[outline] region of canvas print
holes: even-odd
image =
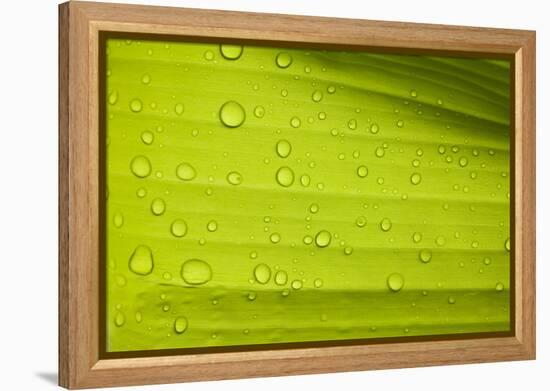
[[[510,227],[511,223],[510,61],[496,59],[300,48],[113,37],[105,39],[104,83],[105,186],[104,229],[104,331],[106,352],[154,351],[172,349],[253,346],[331,341],[362,341],[433,336],[473,335],[509,331],[512,327]]]

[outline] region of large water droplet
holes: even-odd
[[[201,285],[206,283],[211,280],[212,276],[212,270],[209,264],[202,260],[198,259],[190,259],[183,263],[181,270],[181,277],[187,284],[192,285]]]
[[[235,128],[241,126],[245,120],[246,115],[243,107],[238,103],[234,101],[228,101],[221,106],[219,113],[219,117],[222,123],[227,127],[231,128]]]
[[[387,232],[388,231],[392,228],[392,224],[391,220],[387,218],[383,218],[380,223],[380,227],[383,231]]]
[[[221,44],[220,47],[220,52],[225,59],[232,60],[237,60],[242,55],[243,51],[243,46],[239,45],[229,44]]]
[[[259,263],[254,269],[254,276],[257,282],[261,284],[266,284],[269,280],[271,276],[271,270],[267,264],[263,263]]]
[[[151,171],[151,166],[150,162],[147,157],[143,156],[144,155],[140,155],[133,158],[130,164],[130,169],[134,175],[140,178],[144,178],[150,175]]]
[[[231,171],[233,172],[229,172],[226,179],[231,185],[240,185],[242,182],[242,176],[239,172],[235,171]]]
[[[276,147],[276,151],[278,155],[282,158],[285,158],[289,156],[292,150],[292,147],[289,141],[285,140],[281,140],[277,142]]]
[[[192,166],[188,163],[184,162],[184,163],[179,164],[176,169],[176,175],[179,179],[187,181],[194,179],[197,176],[196,171],[193,166]]]
[[[132,254],[129,260],[129,269],[136,274],[141,275],[147,275],[151,273],[153,269],[154,265],[152,252],[149,247],[142,245],[138,245]]]
[[[160,198],[157,198],[152,201],[151,206],[151,210],[154,215],[159,216],[165,213],[165,204],[164,200]]]
[[[180,238],[185,236],[187,232],[188,229],[187,224],[184,220],[180,219],[177,219],[172,222],[170,229],[173,236]]]
[[[288,276],[286,272],[282,270],[278,270],[275,275],[274,280],[276,284],[281,286],[286,284],[288,279]]]
[[[398,273],[393,273],[388,276],[387,281],[387,285],[390,291],[394,292],[398,292],[399,291],[403,288],[404,284],[404,279],[402,275]]]
[[[289,53],[285,52],[282,52],[278,53],[275,60],[276,64],[279,68],[288,68],[292,63],[292,57]]]
[[[187,330],[188,326],[188,321],[186,317],[180,316],[175,319],[174,324],[174,330],[177,334],[181,334],[185,332]]]
[[[321,230],[316,234],[315,239],[315,244],[319,247],[323,248],[328,246],[330,244],[332,237],[331,233],[326,230]]]
[[[276,173],[276,180],[279,184],[280,185],[284,187],[288,187],[292,185],[294,181],[294,173],[292,169],[286,166],[282,166],[284,167],[279,168],[277,172]]]
[[[428,249],[421,249],[419,253],[419,258],[423,263],[427,263],[431,261],[432,256],[432,252]]]

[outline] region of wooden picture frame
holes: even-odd
[[[529,31],[313,17],[112,4],[73,1],[59,5],[59,384],[69,389],[300,374],[535,359],[535,32]],[[415,339],[407,341],[285,349],[239,351],[129,358],[102,358],[100,354],[100,293],[99,274],[101,252],[99,230],[101,219],[99,208],[101,157],[99,145],[99,38],[102,31],[154,34],[211,39],[226,39],[282,43],[290,46],[347,47],[417,53],[449,52],[465,56],[480,54],[507,56],[515,64],[513,82],[513,124],[514,128],[512,168],[513,216],[514,224],[512,229],[514,329],[512,335],[463,339],[435,338],[431,340]]]

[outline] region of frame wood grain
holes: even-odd
[[[268,376],[516,360],[535,359],[535,337],[535,32],[529,31],[312,17],[112,4],[73,1],[59,5],[59,384],[69,389]],[[292,46],[357,47],[366,49],[423,52],[443,51],[465,55],[509,55],[515,62],[513,105],[515,159],[512,164],[515,175],[513,207],[515,221],[513,238],[515,324],[514,336],[508,337],[407,342],[328,347],[199,354],[154,357],[99,359],[99,189],[99,161],[98,42],[101,31],[163,34],[182,36],[284,43]]]

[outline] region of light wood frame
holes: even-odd
[[[481,28],[235,12],[70,1],[59,6],[59,384],[69,389],[299,374],[514,360],[535,359],[535,337],[535,31]],[[515,260],[512,271],[514,289],[511,294],[515,313],[513,336],[466,339],[380,343],[362,345],[178,355],[154,357],[101,359],[99,353],[99,223],[100,155],[99,151],[98,44],[100,31],[165,34],[175,36],[281,42],[291,45],[326,45],[422,52],[448,51],[466,55],[485,54],[509,55],[515,65],[513,93],[513,145],[515,159],[511,162],[513,193],[512,253]]]

